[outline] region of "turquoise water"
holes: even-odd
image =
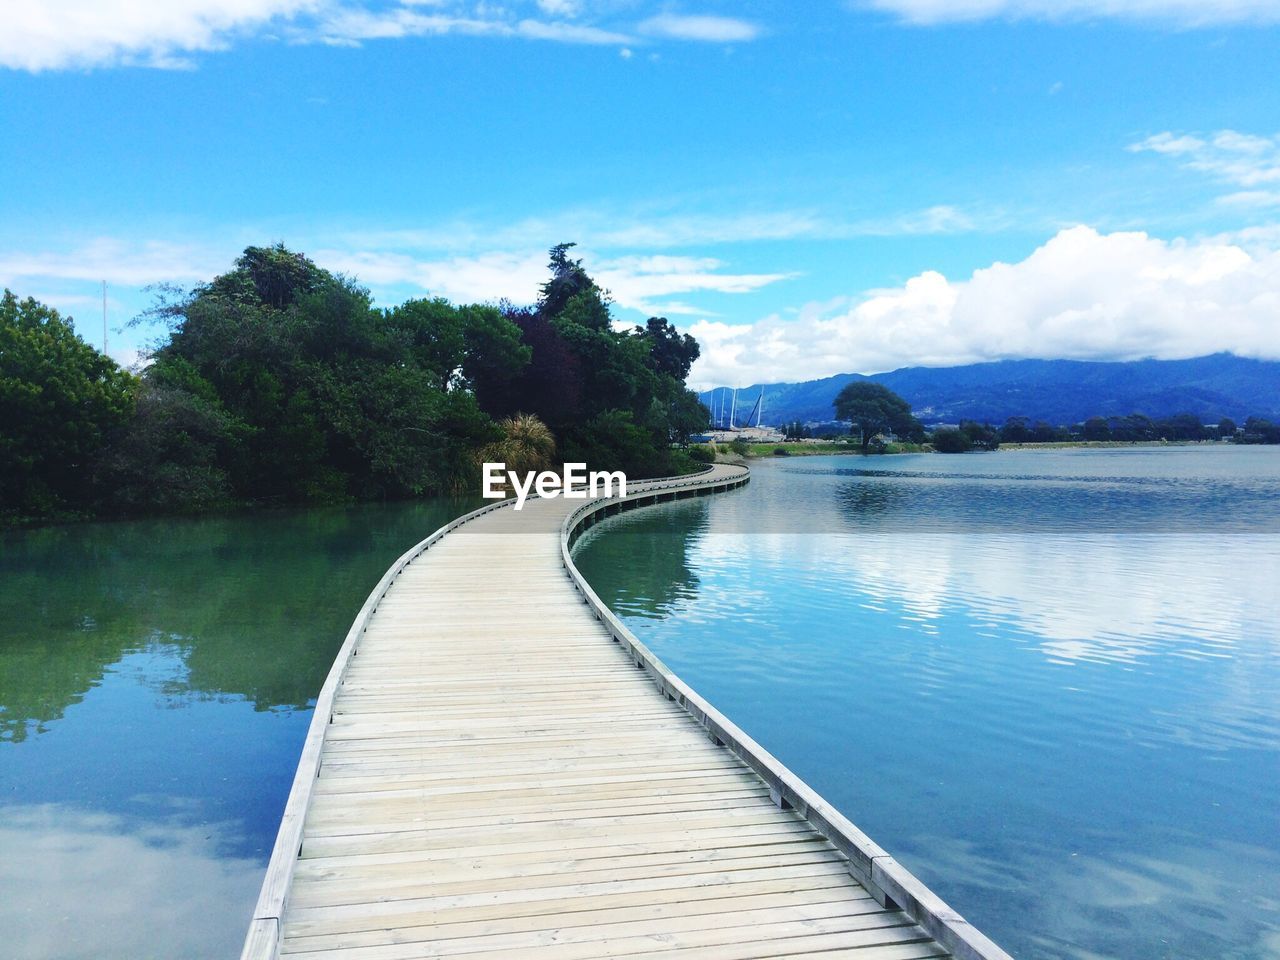
[[[752,483],[737,492],[620,515],[594,528],[581,540],[577,561],[599,594],[660,657],[982,929],[1020,958],[1280,958],[1280,524],[1280,449],[1232,448],[1010,451],[962,457],[800,458],[754,463]]]
[[[387,567],[402,552],[473,503],[433,502],[311,511],[274,511],[210,519],[76,525],[0,534],[0,956],[26,960],[197,960],[238,956],[320,686],[357,610]]]

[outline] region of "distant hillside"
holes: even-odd
[[[867,379],[885,384],[910,402],[917,416],[928,424],[971,419],[1001,424],[1010,416],[1025,416],[1057,425],[1077,423],[1091,415],[1116,416],[1139,412],[1155,418],[1191,411],[1208,424],[1226,416],[1241,421],[1250,414],[1280,419],[1280,362],[1243,359],[1226,353],[1198,358],[1172,361],[1095,362],[1058,360],[1003,361],[946,368],[911,367],[869,377],[847,373],[811,382],[764,384],[764,423],[831,421],[833,398],[850,381]],[[739,390],[739,420],[760,394],[760,383]],[[712,405],[712,391],[701,394],[703,402]]]

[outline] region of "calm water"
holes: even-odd
[[[226,518],[69,526],[0,535],[0,956],[33,959],[197,960],[238,955],[310,718],[310,706],[361,603],[390,563],[404,550],[473,504],[438,502],[301,512],[272,512]]]
[[[1280,449],[1180,448],[779,460],[756,464],[751,484],[739,491],[620,516],[593,529],[578,548],[578,563],[598,591],[658,655],[975,923],[1020,958],[1280,958]]]

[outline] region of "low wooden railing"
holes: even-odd
[[[702,725],[713,742],[730,750],[752,769],[768,786],[772,800],[782,808],[794,810],[847,857],[850,872],[881,904],[902,910],[959,960],[1012,960],[1011,956],[973,926],[823,798],[675,674],[634,635],[595,593],[572,561],[572,547],[578,533],[598,515],[654,504],[666,498],[668,492],[699,495],[737,487],[749,481],[749,471],[744,467],[729,477],[719,470],[716,477],[659,483],[636,491],[625,498],[601,498],[584,504],[567,517],[561,529],[561,552],[564,569],[589,607],[638,668],[644,670],[667,699],[677,703]]]

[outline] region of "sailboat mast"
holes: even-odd
[[[736,400],[737,388],[734,388],[733,392],[729,423],[729,428],[730,430],[734,429],[734,421],[736,414]]]

